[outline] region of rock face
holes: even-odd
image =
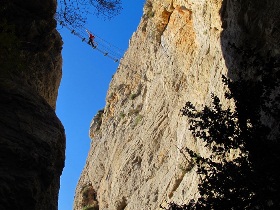
[[[221,99],[221,103],[226,107],[233,107],[232,102],[225,101],[224,94],[226,89],[222,82],[222,74],[234,80],[237,74],[237,63],[241,62],[240,58],[230,47],[230,43],[239,46],[248,46],[260,54],[265,55],[269,52],[274,56],[279,56],[280,52],[279,39],[280,27],[279,10],[280,2],[276,0],[242,0],[238,1],[230,0],[165,0],[161,1],[147,0],[144,9],[144,13],[137,30],[133,35],[130,41],[130,46],[111,82],[107,96],[105,109],[97,114],[90,127],[91,146],[85,166],[76,189],[74,209],[79,210],[86,206],[95,209],[107,210],[140,209],[159,209],[160,204],[164,205],[172,200],[178,203],[184,203],[198,196],[198,177],[193,167],[185,155],[183,148],[187,147],[203,156],[209,155],[201,143],[195,140],[188,129],[187,118],[180,116],[180,110],[184,105],[186,101],[191,101],[195,106],[200,107],[210,102],[210,94],[214,93]],[[90,200],[86,195],[90,194],[88,188],[97,193]]]
[[[62,63],[61,53],[62,45],[61,37],[56,30],[56,24],[54,17],[56,6],[56,1],[51,0],[40,2],[31,0],[25,1],[1,1],[0,18],[0,137],[0,209],[28,209],[53,210],[57,209],[59,184],[65,157],[65,135],[63,126],[55,113],[56,100],[62,73],[61,71]]]

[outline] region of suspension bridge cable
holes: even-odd
[[[120,53],[117,54],[115,53],[109,48],[103,45],[103,43],[101,43],[98,41],[99,39],[97,38],[97,41],[94,42],[97,43],[97,46],[92,46],[92,48],[103,54],[105,56],[111,59],[115,62],[119,63],[119,65],[125,67],[123,68],[128,68],[129,66],[135,68],[136,68],[140,65],[137,65],[131,62],[132,61],[126,62],[124,63],[122,59],[120,58],[124,55],[120,55]],[[75,30],[71,25],[67,25],[64,21],[58,21],[59,24],[67,29],[74,35],[81,39],[82,41],[83,42],[89,39],[85,37],[85,34],[88,38],[88,34],[83,30],[79,29]],[[88,32],[92,33],[94,36],[95,34],[90,31]],[[111,44],[108,42],[107,42],[107,43]]]
[[[74,29],[73,27],[68,26],[65,24],[64,26],[73,34],[80,38],[83,42],[88,39],[88,35],[85,30],[87,30],[96,37],[94,39],[97,44],[97,46],[92,46],[92,48],[96,50],[105,56],[111,59],[116,62],[121,66],[126,69],[132,70],[133,74],[144,77],[143,76],[143,72],[141,70],[142,74],[136,71],[140,67],[139,65],[134,63],[130,60],[131,61],[124,60],[122,59],[124,52],[125,51],[117,47],[103,39],[95,33],[92,32],[87,29],[82,25]],[[167,56],[168,59],[170,56],[168,52],[171,47],[172,50],[172,45],[165,45],[165,44],[161,42],[159,46],[163,49],[161,52],[158,56],[157,60],[160,60],[163,56]],[[187,22],[184,22],[177,30],[174,34],[171,39],[172,40],[179,34],[182,28],[184,30],[183,35],[183,36],[187,33],[187,29],[185,29],[191,27],[187,25]],[[171,5],[168,6],[161,3],[159,4],[161,5],[159,9],[163,8],[168,11]],[[152,23],[151,25],[152,29],[156,30],[156,23]],[[163,38],[162,41],[164,41]]]
[[[58,21],[61,26],[66,28],[74,35],[81,39],[83,42],[87,40],[88,35],[86,31],[87,30],[88,31],[95,36],[94,42],[98,45],[96,46],[92,46],[92,48],[97,50],[99,52],[118,63],[126,68],[128,67],[128,64],[123,64],[121,61],[121,57],[123,56],[124,52],[125,51],[117,47],[103,39],[95,33],[92,32],[88,30],[88,29],[81,25],[80,27],[75,27],[75,28],[69,24],[63,21],[59,21],[58,15],[56,19]],[[133,66],[131,62],[129,62],[129,65],[135,67],[139,66],[134,64],[133,63]],[[161,8],[165,5],[162,4],[160,8]]]
[[[95,41],[95,42],[97,46],[92,46],[92,48],[97,50],[99,52],[111,59],[115,61],[115,62],[119,62],[120,58],[120,56],[117,56],[112,53],[111,53],[107,50],[102,48],[102,44],[99,45],[98,41]],[[83,42],[87,40],[89,39],[85,37],[79,29],[77,30],[70,26],[65,23],[66,22],[60,21],[59,24],[67,29],[74,35],[81,39],[82,41]]]
[[[129,66],[133,68],[137,68],[138,66],[130,61],[126,63],[128,64],[123,63],[121,57],[123,56],[124,52],[120,52],[120,51],[124,51],[119,48],[108,42],[96,34],[90,31],[83,26],[78,27],[74,28],[68,24],[68,26],[65,22],[57,20],[60,24],[61,25],[66,28],[74,35],[80,38],[83,42],[87,40],[88,40],[88,35],[86,31],[87,30],[95,36],[94,42],[97,43],[97,46],[92,46],[92,48],[97,50],[99,52],[118,63],[122,66],[126,68],[130,67]],[[169,57],[168,53],[167,53],[170,47],[170,46],[165,47],[161,42],[161,45],[160,45],[163,49],[163,51],[161,55],[159,55],[158,59],[161,59],[164,54],[168,57]],[[173,36],[172,39],[177,36],[181,29],[185,27],[187,23],[184,23],[176,32]],[[162,8],[167,9],[167,8],[168,7],[163,4],[161,4],[160,9]],[[155,24],[152,24],[152,28],[155,28]]]
[[[106,41],[99,36],[95,33],[92,32],[86,28],[82,26],[81,28],[76,28],[75,30],[80,32],[78,33],[85,36],[89,36],[88,35],[86,31],[87,31],[95,36],[94,40],[98,43],[99,47],[100,47],[116,57],[122,57],[124,53],[124,51],[117,47],[107,41]]]
[[[103,39],[98,35],[95,33],[93,33],[89,30],[84,27],[82,28],[85,30],[87,30],[91,33],[95,35],[95,37],[96,37],[102,41],[102,42],[106,43],[109,47],[113,47],[114,48],[120,52],[120,54],[124,54],[124,50],[119,48],[119,47],[116,46]]]

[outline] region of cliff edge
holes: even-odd
[[[65,135],[63,126],[55,113],[56,100],[62,73],[61,69],[62,65],[61,51],[62,47],[62,40],[56,29],[56,23],[54,16],[56,9],[56,0],[39,1],[30,0],[26,1],[5,0],[1,1],[0,18],[0,139],[0,209],[56,210],[58,206],[58,196],[60,177],[64,166],[65,152]]]

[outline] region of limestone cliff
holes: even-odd
[[[99,112],[93,120],[90,126],[90,136],[92,140],[86,163],[77,186],[74,206],[75,210],[81,209],[86,206],[101,210],[146,209],[158,209],[160,205],[172,201],[183,203],[197,197],[198,178],[193,167],[185,157],[182,148],[187,147],[207,157],[207,152],[203,146],[193,138],[188,128],[187,119],[181,116],[179,111],[184,105],[187,100],[199,107],[210,103],[210,93],[216,94],[221,100],[222,104],[226,107],[234,105],[224,99],[225,87],[222,82],[222,74],[234,79],[237,73],[237,64],[241,59],[229,46],[229,42],[238,46],[247,46],[264,55],[269,52],[274,56],[279,56],[280,50],[279,9],[280,3],[276,0],[245,0],[209,0],[147,0],[144,9],[144,13],[137,30],[131,38],[129,48],[121,62],[111,82],[107,96],[105,109]]]
[[[61,71],[62,63],[61,53],[62,45],[61,37],[56,30],[56,23],[54,19],[56,8],[56,0],[39,1],[29,0],[28,1],[2,0],[0,12],[0,132],[0,209],[28,209],[53,210],[57,209],[59,185],[65,157],[65,135],[63,126],[55,113],[56,100],[62,73]]]

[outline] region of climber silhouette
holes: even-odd
[[[89,34],[89,38],[88,43],[89,44],[94,48],[96,48],[96,46],[94,42],[94,40],[95,36],[91,34],[88,30],[85,31]]]

